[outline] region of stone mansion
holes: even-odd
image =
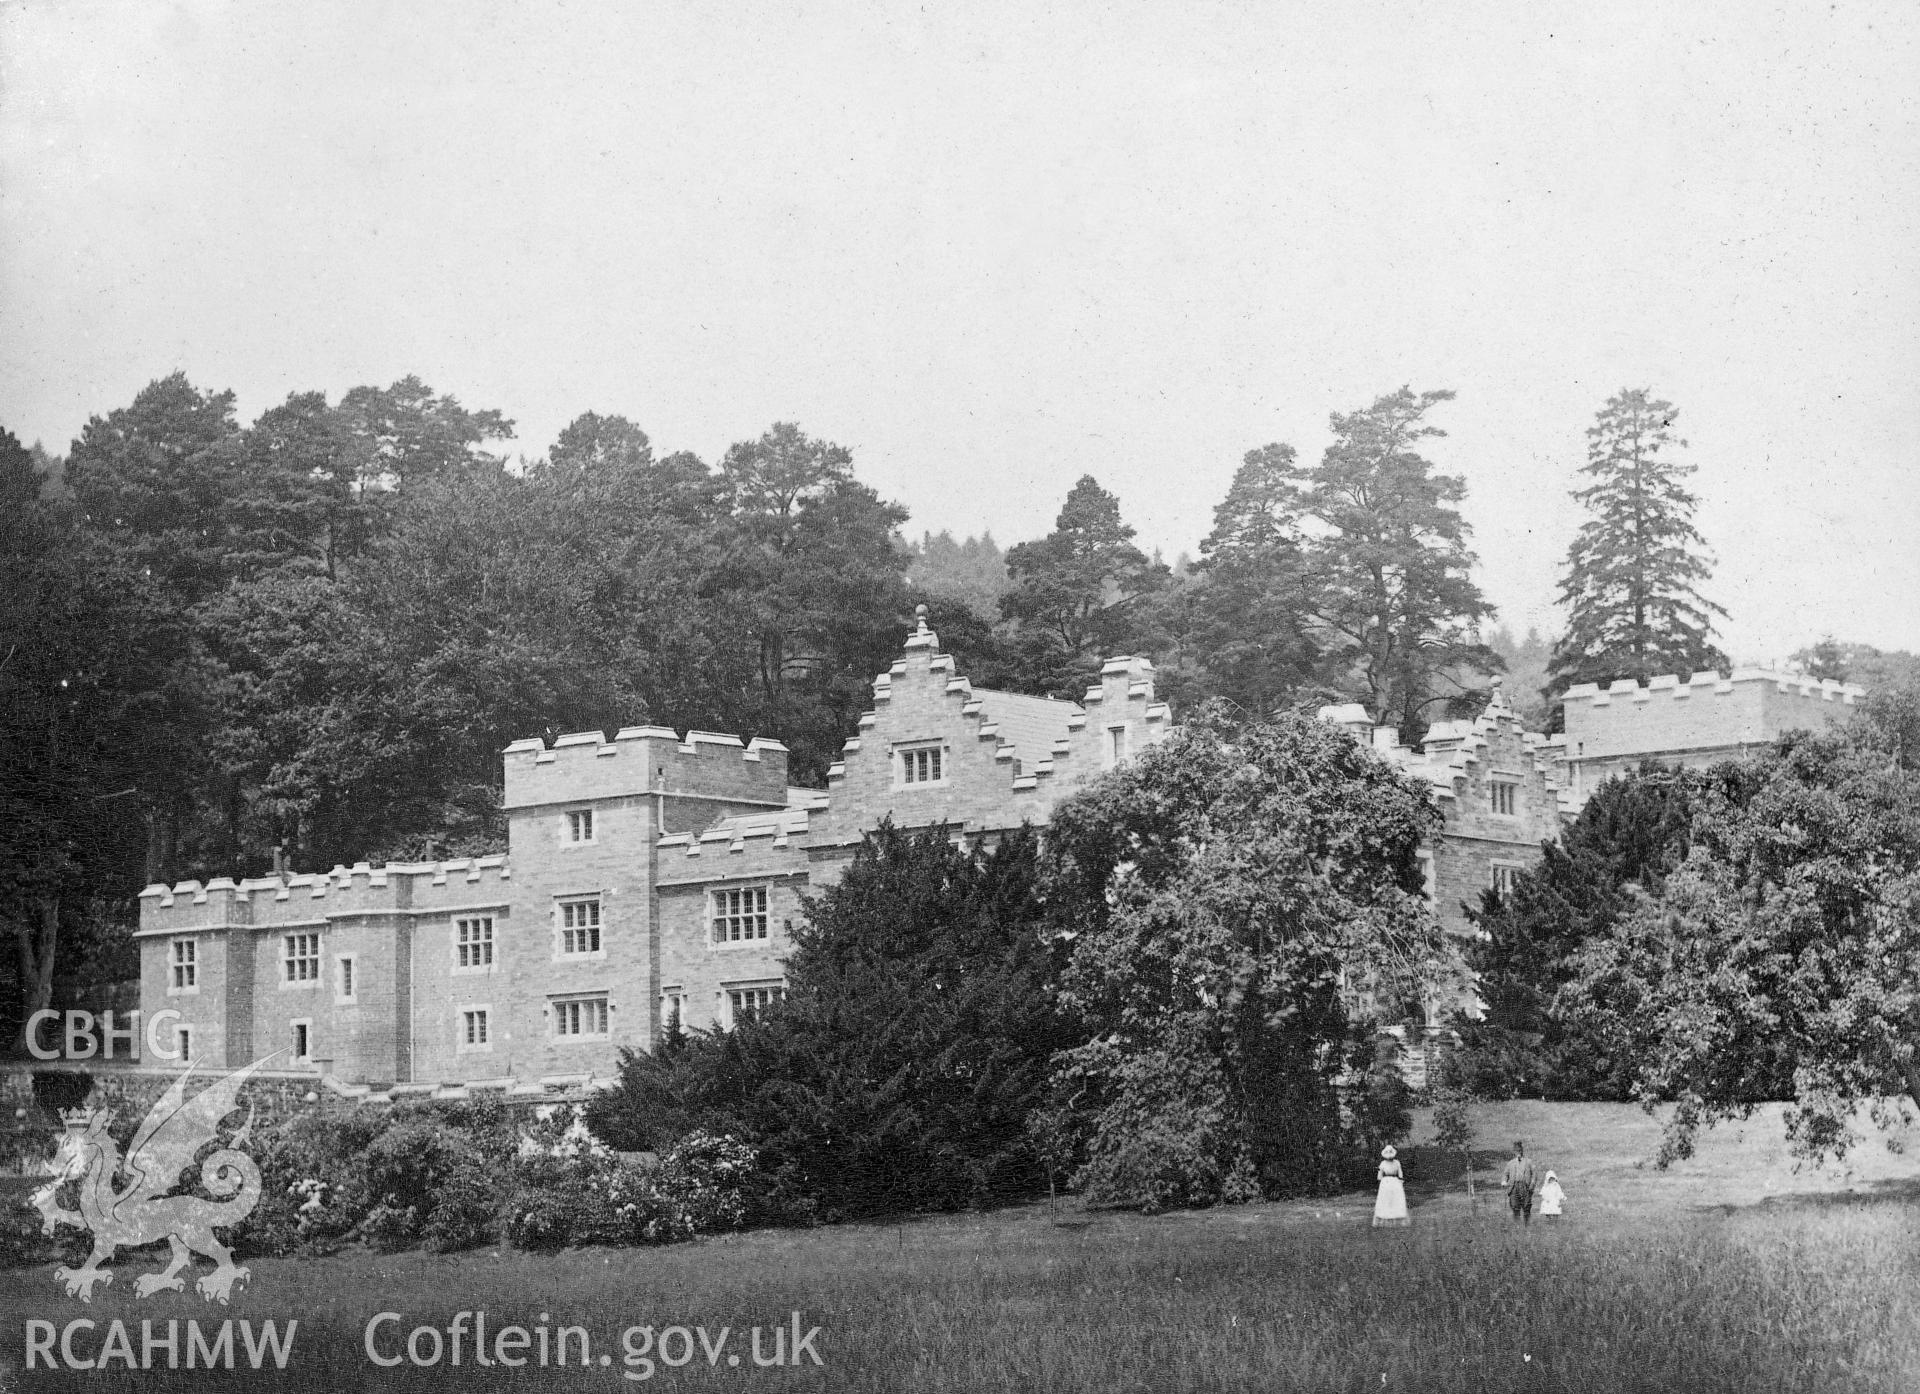
[[[881,819],[975,836],[1047,820],[1054,803],[1168,733],[1171,713],[1155,696],[1150,661],[1114,657],[1078,703],[973,688],[922,621],[889,671],[873,680],[873,702],[820,791],[787,786],[787,750],[777,742],[647,726],[513,743],[503,754],[508,854],[148,888],[141,895],[141,1009],[146,1022],[165,1010],[179,1054],[218,1068],[279,1054],[270,1067],[314,1073],[348,1097],[492,1087],[535,1092],[611,1078],[622,1048],[650,1049],[673,1017],[690,1027],[726,1026],[782,994],[783,966],[802,893],[834,882]],[[1843,717],[1861,690],[1743,671],[1729,680],[1569,693],[1566,738],[1525,734],[1499,694],[1478,719],[1436,725],[1417,754],[1352,706],[1322,711],[1431,788],[1445,821],[1424,856],[1430,897],[1451,929],[1467,929],[1461,906],[1534,861],[1584,783],[1631,755],[1635,729],[1696,754]]]

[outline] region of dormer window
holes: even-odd
[[[594,841],[594,815],[591,809],[569,811],[566,816],[566,832],[568,843],[589,843]]]
[[[897,782],[902,785],[938,784],[946,782],[946,765],[944,747],[936,742],[896,748],[897,770]]]
[[[1107,745],[1104,764],[1108,767],[1116,766],[1128,759],[1129,749],[1129,728],[1125,725],[1115,725],[1107,728]]]

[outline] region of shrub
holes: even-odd
[[[492,1240],[502,1199],[499,1181],[511,1154],[509,1116],[497,1102],[479,1101],[469,1104],[419,1104],[391,1108],[325,1109],[304,1113],[257,1134],[254,1154],[262,1170],[262,1197],[255,1209],[234,1231],[234,1244],[243,1254],[329,1253],[355,1235],[389,1250],[420,1242],[441,1251],[470,1247]]]
[[[584,1113],[562,1105],[521,1133],[513,1165],[514,1197],[508,1211],[507,1236],[518,1247],[546,1251],[572,1244],[618,1242],[625,1237],[625,1228],[616,1208],[622,1192],[617,1156],[589,1131]]]
[[[571,1198],[551,1189],[522,1188],[509,1210],[506,1227],[507,1238],[517,1247],[535,1251],[557,1250],[572,1242],[577,1228],[578,1217]]]
[[[92,1092],[94,1084],[93,1076],[85,1071],[38,1070],[31,1075],[31,1089],[34,1102],[46,1119],[58,1124],[60,1112],[81,1107]]]
[[[516,1160],[514,1196],[508,1212],[507,1237],[518,1247],[547,1251],[573,1244],[620,1242],[626,1232],[616,1209],[618,1163],[610,1158],[573,1159],[536,1155]]]
[[[673,1147],[648,1179],[654,1192],[676,1211],[688,1234],[735,1228],[743,1222],[748,1210],[745,1193],[756,1164],[755,1150],[735,1138],[694,1131]]]
[[[425,1247],[431,1252],[450,1252],[475,1248],[494,1242],[500,1226],[501,1196],[496,1173],[475,1156],[461,1158],[439,1188],[432,1211],[421,1232]]]
[[[380,1248],[399,1248],[418,1240],[432,1209],[438,1186],[450,1177],[461,1152],[450,1130],[429,1124],[403,1123],[377,1137],[363,1158],[366,1191],[371,1203],[362,1225],[363,1236]]]

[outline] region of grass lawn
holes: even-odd
[[[1920,1389],[1920,1149],[1896,1155],[1872,1138],[1847,1172],[1795,1173],[1782,1153],[1777,1111],[1707,1136],[1699,1156],[1663,1174],[1634,1167],[1651,1149],[1658,1126],[1630,1107],[1515,1104],[1485,1107],[1477,1120],[1489,1166],[1519,1137],[1567,1186],[1568,1216],[1518,1231],[1488,1194],[1477,1212],[1427,1147],[1405,1152],[1415,1221],[1407,1230],[1370,1230],[1370,1195],[1153,1216],[1048,1212],[1044,1205],[988,1214],[735,1236],[665,1249],[448,1256],[347,1254],[325,1260],[253,1261],[252,1285],[227,1311],[178,1293],[134,1301],[132,1276],[155,1265],[145,1252],[88,1309],[61,1294],[44,1268],[0,1275],[0,1391],[142,1388],[622,1389],[624,1328],[705,1327],[706,1349],[689,1333],[690,1364],[653,1366],[642,1388],[973,1391],[1397,1390],[1804,1391]],[[24,1322],[85,1315],[102,1326],[76,1335],[76,1354],[96,1354],[109,1320],[129,1320],[137,1360],[141,1318],[301,1322],[286,1372],[252,1371],[236,1337],[236,1371],[24,1371]],[[361,1348],[367,1319],[384,1309],[405,1315],[379,1332],[378,1350],[399,1353],[414,1326],[445,1328],[461,1309],[486,1311],[490,1342],[504,1325],[586,1328],[591,1365],[547,1368],[475,1368],[469,1336],[459,1366],[376,1368]],[[760,1326],[763,1357],[796,1308],[824,1364],[756,1369],[748,1333]]]

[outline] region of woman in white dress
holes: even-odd
[[[1546,1217],[1560,1217],[1563,1212],[1564,1191],[1554,1172],[1547,1171],[1540,1193],[1542,1215]]]
[[[1389,1145],[1382,1149],[1382,1159],[1377,1170],[1379,1185],[1372,1223],[1373,1227],[1392,1226],[1408,1226],[1409,1218],[1402,1177],[1402,1170],[1394,1147]]]

